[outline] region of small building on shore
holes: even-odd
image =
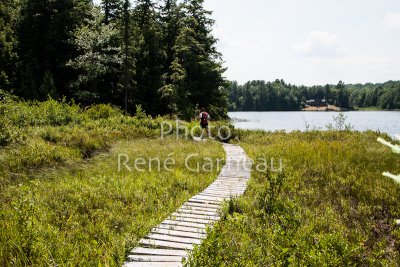
[[[328,104],[326,100],[327,99],[321,99],[323,100],[317,99],[309,99],[311,100],[306,100],[306,107],[324,107],[328,106]]]

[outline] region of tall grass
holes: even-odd
[[[29,102],[19,100],[4,94],[0,103],[1,144],[0,157],[0,230],[0,266],[120,266],[124,261],[128,250],[137,245],[138,240],[190,197],[206,187],[216,176],[218,170],[193,172],[184,166],[186,155],[197,153],[197,157],[192,159],[190,164],[205,164],[205,157],[213,156],[213,161],[224,157],[222,147],[215,142],[195,143],[188,139],[177,139],[171,136],[160,140],[160,126],[164,119],[147,117],[142,111],[134,117],[124,116],[119,109],[106,105],[93,106],[85,110],[74,104],[63,101]],[[138,156],[146,159],[159,158],[161,163],[170,156],[177,162],[170,171],[163,168],[159,171],[155,162],[151,170],[137,171],[132,165]],[[127,154],[133,171],[118,170],[118,154]]]
[[[256,162],[259,157],[283,159],[283,173],[265,172],[257,172],[255,164],[249,186],[244,196],[227,204],[221,220],[210,233],[203,245],[196,249],[190,260],[190,266],[375,266],[396,266],[400,259],[399,247],[400,231],[394,220],[400,216],[400,204],[398,200],[400,187],[391,180],[381,176],[382,170],[397,171],[400,162],[399,158],[389,153],[389,149],[376,142],[377,133],[369,132],[333,131],[320,131],[284,133],[280,132],[271,133],[247,131],[240,132],[241,144],[250,157]]]

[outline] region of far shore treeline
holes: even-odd
[[[400,109],[400,81],[390,81],[383,83],[351,84],[345,85],[341,80],[337,85],[313,86],[310,87],[293,85],[286,83],[282,80],[277,80],[270,82],[256,80],[240,85],[236,82],[231,82],[228,90],[230,93],[229,110],[234,111],[298,111],[305,107],[307,100],[326,100],[328,104],[343,108],[352,110],[363,109],[370,109],[389,110]]]

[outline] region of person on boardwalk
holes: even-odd
[[[205,130],[207,130],[208,137],[210,137],[210,134],[208,126],[208,122],[210,118],[209,114],[206,112],[204,106],[201,110],[201,112],[198,118],[200,121],[200,127],[202,128],[202,132],[201,139],[202,137],[203,139]]]

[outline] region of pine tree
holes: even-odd
[[[126,4],[126,1],[118,0],[101,0],[101,5],[104,11],[105,16],[104,17],[104,22],[107,24],[111,22],[115,22],[115,21],[123,16],[124,8],[124,4]]]
[[[135,72],[134,79],[136,83],[134,91],[135,91],[135,105],[141,105],[143,109],[152,115],[162,114],[166,112],[166,108],[160,98],[158,91],[158,89],[162,87],[162,68],[165,56],[161,43],[162,41],[162,32],[160,23],[158,19],[158,14],[154,2],[150,0],[138,0],[133,12],[133,19],[132,21],[136,30],[134,38],[137,40],[135,54],[136,74]]]
[[[165,101],[169,113],[174,114],[178,113],[178,88],[181,86],[185,76],[185,71],[179,63],[179,59],[175,58],[174,48],[180,29],[180,22],[182,15],[180,9],[175,0],[165,0],[164,5],[161,10],[161,18],[163,33],[163,45],[165,53],[165,60],[163,64],[163,73],[162,78],[163,86],[158,91],[162,100]]]
[[[212,28],[214,21],[208,17],[212,14],[203,8],[203,0],[186,0],[183,5],[184,13],[180,30],[174,49],[177,64],[185,71],[185,77],[184,81],[178,90],[179,99],[179,108],[182,112],[183,117],[188,118],[192,116],[192,111],[197,104],[206,107],[214,117],[221,117],[226,115],[228,103],[227,99],[227,94],[224,89],[225,82],[222,75],[225,70],[222,66],[221,55],[215,48],[217,40],[212,36]]]
[[[19,94],[25,97],[39,99],[46,98],[49,92],[44,92],[39,89],[45,79],[45,74],[52,76],[57,90],[56,95],[69,95],[69,90],[68,85],[70,81],[75,79],[74,72],[66,67],[66,62],[74,56],[76,52],[75,48],[69,41],[72,31],[83,24],[85,20],[89,15],[90,8],[92,4],[90,0],[22,0],[21,13],[21,21],[18,28],[18,38],[20,42],[19,49],[19,53],[21,61],[19,72]]]
[[[16,24],[18,20],[18,11],[19,1],[11,0],[3,0],[0,3],[0,89],[5,89],[9,90],[13,87],[16,76],[16,67],[17,55],[16,51],[17,47],[17,39],[15,33]]]
[[[122,28],[123,36],[122,48],[123,54],[123,67],[121,75],[120,82],[124,96],[124,108],[126,113],[128,112],[129,98],[132,105],[133,102],[133,94],[132,89],[134,85],[133,77],[135,73],[134,64],[133,53],[134,49],[132,39],[132,32],[130,12],[130,5],[129,0],[125,0],[123,6]]]
[[[114,23],[103,24],[104,17],[98,7],[93,7],[91,13],[91,18],[86,21],[86,25],[74,31],[73,43],[79,52],[78,56],[66,64],[76,70],[80,73],[77,80],[71,83],[73,90],[73,96],[79,100],[89,104],[99,100],[105,102],[109,102],[113,94],[112,87],[106,75],[118,75],[122,63],[121,54],[121,50],[119,42],[119,33]]]

